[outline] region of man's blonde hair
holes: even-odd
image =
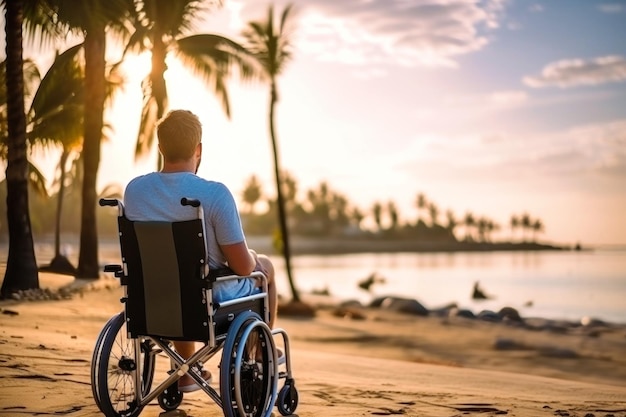
[[[163,157],[166,161],[175,162],[188,160],[193,156],[197,146],[201,142],[202,132],[202,126],[197,116],[191,112],[186,110],[172,110],[165,115],[157,124],[157,135]]]

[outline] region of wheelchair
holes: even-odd
[[[269,315],[266,277],[259,271],[248,276],[262,280],[262,291],[258,294],[219,303],[212,301],[213,286],[216,282],[246,278],[238,275],[214,276],[208,268],[203,209],[198,200],[183,198],[180,203],[196,211],[197,217],[192,220],[175,222],[147,222],[131,221],[125,217],[123,203],[116,199],[101,199],[99,205],[118,207],[118,225],[122,264],[106,265],[104,270],[119,278],[123,291],[123,311],[110,319],[104,326],[97,339],[93,353],[90,372],[93,397],[101,412],[108,417],[137,417],[145,407],[156,399],[164,411],[176,410],[184,398],[178,388],[178,379],[188,374],[221,409],[226,417],[269,417],[275,405],[282,416],[292,415],[298,404],[298,395],[291,369],[288,334],[281,328],[271,329],[266,323]],[[202,366],[214,356],[219,362],[219,392],[202,378]],[[196,341],[202,345],[190,358],[184,359],[174,350],[172,341]],[[279,366],[275,337],[283,342],[285,361]],[[279,380],[284,380],[282,388],[278,390]]]

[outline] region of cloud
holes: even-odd
[[[625,9],[623,5],[618,3],[605,3],[597,6],[600,11],[604,13],[620,13],[624,11]]]
[[[606,123],[585,125],[549,134],[527,135],[520,136],[510,132],[490,132],[445,137],[437,134],[422,134],[414,138],[411,144],[397,152],[394,158],[402,170],[415,177],[428,176],[431,180],[464,181],[494,181],[494,172],[501,181],[516,181],[523,179],[548,184],[569,184],[574,187],[584,184],[598,184],[600,179],[606,184],[626,184],[626,119]]]
[[[323,60],[340,62],[352,65],[388,64],[412,67],[419,66],[456,67],[455,58],[484,48],[489,43],[488,32],[499,27],[506,0],[427,0],[416,2],[408,2],[404,0],[310,0],[296,3],[299,17],[298,28],[298,48]],[[250,16],[255,6],[250,5],[245,12]]]
[[[626,60],[620,56],[615,55],[600,57],[587,61],[580,59],[562,60],[548,64],[542,71],[540,75],[523,77],[523,82],[530,87],[539,88],[543,87],[556,86],[563,88],[573,87],[583,85],[596,85],[611,82],[617,82],[626,80]]]
[[[520,90],[500,90],[484,94],[472,95],[457,95],[444,98],[444,104],[448,110],[454,109],[458,109],[463,112],[472,111],[490,111],[520,107],[528,103],[529,98],[527,92]]]

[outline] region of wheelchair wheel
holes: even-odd
[[[297,407],[299,398],[297,389],[293,380],[287,382],[280,391],[277,398],[276,405],[281,415],[286,416],[292,415]]]
[[[223,409],[225,417],[270,417],[276,397],[278,374],[275,347],[271,331],[267,325],[256,313],[246,312],[239,315],[231,325],[223,350],[220,368],[220,390]]]
[[[102,349],[103,342],[112,322],[114,322],[117,318],[117,316],[113,316],[103,327],[100,333],[96,342],[92,357],[91,366],[91,381],[92,393],[95,401],[99,409],[101,409],[100,400],[100,395],[98,387],[98,379],[97,364],[100,358]]]
[[[94,353],[91,368],[91,374],[92,388],[96,402],[102,413],[108,417],[128,417],[137,416],[143,408],[138,406],[136,397],[134,372],[141,372],[142,392],[143,396],[148,393],[152,384],[154,373],[155,353],[153,349],[153,343],[148,339],[140,340],[140,362],[138,367],[135,357],[135,339],[128,339],[123,312],[112,318],[104,327],[98,339]]]

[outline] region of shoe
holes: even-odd
[[[277,364],[278,366],[282,365],[286,363],[286,358],[285,354],[283,350],[279,348],[276,348],[277,358]]]
[[[187,375],[192,382],[189,384],[181,385],[179,379],[179,384],[178,388],[179,392],[188,393],[197,391],[201,389],[200,385],[197,384],[195,380],[191,379],[192,378]],[[202,370],[201,374],[203,378],[207,384],[211,384],[212,380],[212,376],[210,372],[206,370]]]

